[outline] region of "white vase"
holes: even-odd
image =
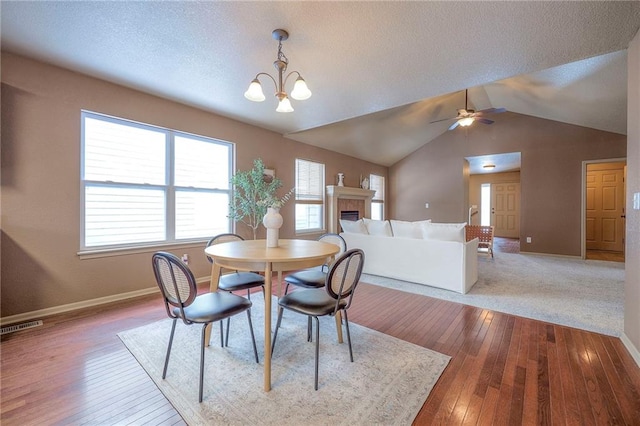
[[[283,218],[279,212],[279,208],[275,208],[269,207],[263,219],[263,224],[267,231],[267,247],[269,248],[278,247],[279,230],[283,223]]]

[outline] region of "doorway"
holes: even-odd
[[[583,258],[587,259],[604,260],[624,262],[625,258],[624,252],[626,224],[625,188],[626,166],[626,160],[603,160],[594,162],[584,162],[583,167],[583,236],[582,240]]]
[[[503,183],[491,183],[491,223],[494,227],[494,235],[498,237],[513,238],[519,238],[520,232],[520,182],[507,182]]]

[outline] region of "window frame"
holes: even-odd
[[[386,194],[386,180],[385,176],[375,174],[371,173],[369,176],[369,181],[370,185],[369,188],[372,189],[372,185],[374,180],[374,177],[382,181],[382,198],[376,198],[377,190],[371,201],[372,205],[372,212],[373,210],[373,206],[377,204],[381,205],[381,218],[378,220],[385,220],[386,216],[385,212]]]
[[[326,165],[322,162],[301,158],[296,158],[294,161],[294,179],[296,190],[294,212],[294,230],[296,235],[312,234],[325,232],[326,228],[326,193],[325,189],[326,185]],[[322,169],[322,176],[320,176],[320,191],[319,198],[314,200],[305,200],[299,199],[298,170],[298,166],[299,162],[311,163],[321,165]],[[320,219],[321,223],[319,228],[313,228],[297,229],[297,205],[311,205],[320,206]]]
[[[214,194],[226,194],[230,201],[233,194],[233,189],[230,184],[226,188],[209,188],[179,185],[175,185],[175,170],[176,164],[175,151],[176,137],[220,145],[227,149],[228,183],[234,173],[235,155],[235,144],[227,141],[139,122],[86,110],[81,110],[80,159],[80,171],[79,175],[80,189],[80,241],[78,255],[82,258],[90,258],[151,251],[159,248],[174,247],[188,247],[196,245],[208,240],[209,235],[204,236],[176,239],[176,194],[182,191],[187,191],[193,193],[204,192]],[[86,136],[85,121],[88,118],[120,125],[163,133],[165,154],[164,163],[164,184],[156,184],[91,180],[85,179],[86,165]],[[99,186],[114,188],[157,189],[164,191],[164,239],[140,242],[111,244],[86,245],[86,188]],[[228,218],[227,225],[228,232],[234,232],[234,222]]]

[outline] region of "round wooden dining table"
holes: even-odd
[[[287,239],[280,239],[276,248],[268,248],[265,240],[254,240],[236,241],[217,244],[205,248],[205,254],[213,260],[210,287],[210,291],[214,292],[218,290],[218,283],[222,269],[249,271],[264,271],[265,281],[265,295],[272,295],[272,276],[273,272],[278,272],[278,283],[281,287],[283,271],[293,271],[321,265],[331,260],[339,251],[339,247],[333,244],[311,240]],[[264,344],[264,390],[268,392],[271,388],[271,315],[272,304],[271,297],[265,297],[264,330],[265,339]],[[342,342],[341,319],[337,315],[336,322],[339,342]],[[206,340],[207,346],[210,339],[211,324],[207,328]],[[278,297],[281,289],[279,288]]]

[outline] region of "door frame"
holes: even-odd
[[[587,166],[588,164],[611,163],[619,163],[623,162],[627,164],[627,157],[620,157],[620,158],[589,160],[582,160],[582,178],[581,195],[582,193],[581,202],[581,259],[586,259],[586,190]],[[626,220],[624,234],[626,235]],[[624,196],[626,199],[626,190]]]

